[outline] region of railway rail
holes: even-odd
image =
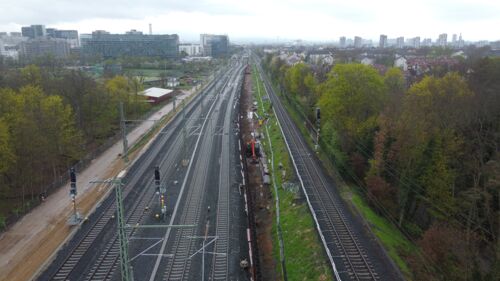
[[[220,164],[219,185],[217,208],[216,233],[217,239],[215,242],[214,252],[216,253],[213,258],[211,280],[227,280],[228,276],[230,241],[230,190],[232,183],[231,184],[230,167],[230,160],[231,156],[230,149],[230,144],[233,137],[231,130],[232,125],[231,123],[233,110],[232,112],[230,108],[226,112],[224,118],[223,130],[221,136],[222,147]],[[229,96],[228,107],[234,104],[235,95],[233,94]],[[237,85],[234,89],[241,89]]]
[[[197,234],[201,232],[207,234],[208,230],[202,220],[202,210],[206,210],[204,205],[206,192],[219,192],[216,210],[216,230],[217,238],[215,244],[216,253],[211,268],[214,276],[218,278],[213,280],[228,280],[228,262],[227,258],[229,250],[229,194],[230,182],[223,181],[218,187],[212,186],[210,190],[206,189],[208,177],[213,177],[217,175],[209,175],[209,169],[214,161],[214,147],[223,146],[222,157],[229,157],[224,148],[229,146],[229,142],[225,143],[222,139],[226,134],[220,134],[219,126],[220,120],[230,119],[230,114],[232,107],[234,83],[244,68],[240,67],[232,71],[231,75],[225,82],[219,93],[215,97],[206,119],[207,125],[202,127],[201,133],[206,136],[202,141],[199,149],[203,153],[199,153],[193,172],[193,177],[189,183],[189,190],[177,224],[188,225],[199,225],[198,229],[192,228],[176,229],[173,244],[168,247],[171,251],[173,257],[167,261],[162,280],[189,280],[192,276],[192,258],[196,251],[199,240],[202,236]],[[227,170],[222,170],[226,165],[226,160],[221,160],[220,174],[224,179],[229,170],[227,163]],[[227,131],[231,125],[229,121],[222,124],[222,132]],[[226,95],[231,95],[230,102],[226,100]],[[223,137],[216,139],[219,134]],[[210,272],[203,267],[203,271]]]
[[[313,216],[325,249],[332,265],[336,279],[349,280],[381,280],[370,259],[367,255],[357,236],[352,229],[340,205],[339,199],[333,195],[330,186],[313,153],[303,138],[300,132],[286,112],[281,102],[274,92],[268,80],[261,75],[265,88],[273,103],[273,108],[277,117],[290,154]],[[343,270],[338,270],[339,264]]]
[[[219,238],[206,248],[223,254],[208,260],[205,269],[210,280],[228,280],[229,268],[230,240],[230,191],[233,178],[229,176],[231,154],[229,150],[230,142],[230,133],[234,96],[237,91],[238,79],[244,68],[241,64],[235,63],[225,71],[224,75],[207,86],[204,92],[209,93],[216,91],[216,95],[200,94],[183,109],[185,114],[177,114],[146,152],[130,168],[125,178],[123,187],[126,224],[130,225],[151,222],[151,216],[147,216],[148,207],[154,206],[156,198],[152,172],[153,166],[160,166],[161,173],[167,178],[183,176],[189,184],[186,194],[182,195],[182,187],[176,198],[170,198],[177,205],[182,201],[182,210],[177,219],[173,211],[170,224],[201,225],[205,216],[205,197],[209,183],[217,180],[219,186],[211,186],[209,191],[217,194],[215,201],[211,203],[215,222],[208,227],[205,234],[211,233]],[[119,276],[119,246],[114,217],[116,210],[114,193],[110,193],[96,209],[89,219],[63,248],[54,261],[37,280],[116,280]],[[151,275],[152,280],[187,280],[200,274],[191,266],[192,261],[198,265],[199,260],[189,258],[195,251],[200,240],[190,239],[202,231],[199,227],[174,229],[174,237],[169,240],[167,234],[163,242],[168,243],[167,251],[160,250],[156,258],[161,261],[163,274]],[[192,138],[183,138],[178,129],[184,127],[198,129],[197,134],[205,134],[199,149],[195,149],[202,135],[196,141]],[[182,169],[177,165],[183,157],[183,147],[186,142],[190,148],[195,146],[188,169]],[[127,230],[128,237],[134,237],[146,233],[160,234],[162,230],[132,230]],[[151,265],[151,259],[146,258],[133,262],[141,266]],[[219,156],[217,148],[222,151],[218,166],[213,164]],[[195,171],[189,172],[192,163]],[[136,251],[141,246],[134,246]]]
[[[116,223],[113,219],[116,210],[114,193],[110,193],[110,195],[105,199],[91,216],[89,222],[81,226],[81,230],[63,249],[60,254],[63,258],[55,261],[38,279],[41,280],[59,280],[80,279],[84,261],[91,253],[90,249],[94,246],[97,241],[103,238],[106,234],[106,229],[112,229],[116,228]],[[129,183],[124,186],[124,202],[134,202],[132,211],[128,211],[126,217],[127,223],[132,224],[139,223],[144,215],[144,208],[149,205],[153,197],[152,179],[146,180],[146,184],[142,175],[146,174],[147,169],[152,167],[152,163],[156,163],[160,162],[163,155],[162,151],[168,143],[176,142],[181,143],[180,134],[175,134],[169,129],[167,133],[159,136],[152,147],[149,152],[142,156],[133,166],[138,166],[138,170],[134,174],[140,176],[134,176]],[[106,280],[110,280],[116,268],[116,259],[118,255],[116,234],[111,241],[101,254],[86,276],[85,280],[94,280],[99,279]],[[186,115],[199,114],[197,105],[201,102],[203,95],[199,94],[185,109]],[[193,120],[183,119],[178,113],[175,118],[165,127],[168,128],[186,126],[188,122],[193,122]],[[211,82],[204,91],[206,92],[212,90],[216,82]],[[135,187],[141,179],[144,188],[138,191]],[[164,158],[162,162],[166,162]]]

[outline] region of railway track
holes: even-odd
[[[74,248],[71,255],[67,257],[64,263],[60,267],[58,271],[53,275],[52,280],[66,280],[74,268],[84,255],[110,220],[114,213],[114,202],[109,207],[98,219],[92,228],[89,229],[87,233],[80,242]]]
[[[117,268],[117,262],[119,255],[119,246],[118,235],[115,233],[111,241],[100,255],[84,279],[89,281],[94,280],[111,280]],[[144,211],[146,207],[151,205],[151,202],[155,199],[154,195],[153,188],[147,188],[147,190],[139,201],[136,201],[135,205],[133,206],[131,214],[126,221],[127,224],[134,225],[141,222],[143,217],[148,213]],[[131,237],[133,233],[133,230],[126,230],[127,237]]]
[[[325,248],[333,265],[337,279],[358,280],[378,280],[380,279],[371,262],[341,209],[339,199],[333,195],[325,176],[316,160],[314,154],[305,142],[302,136],[290,117],[289,117],[279,99],[275,94],[267,79],[263,79],[261,74],[261,78],[264,82],[266,91],[270,97],[273,103],[274,110],[278,118],[298,175],[301,180],[304,192],[308,200],[309,206],[317,222],[317,227],[323,242]],[[335,264],[341,264],[344,270],[338,271]]]
[[[117,264],[119,256],[119,243],[117,234],[115,233],[111,242],[107,246],[96,261],[85,278],[85,280],[112,280],[118,266]],[[127,220],[126,223],[130,225],[134,225],[142,222],[144,217],[149,212],[145,212],[146,207],[152,206],[157,197],[154,191],[152,178],[144,185],[146,190],[140,200],[135,202],[130,215]],[[181,150],[173,150],[164,157],[162,159],[158,166],[162,168],[162,174],[167,175],[172,174],[177,166],[175,163],[178,163],[181,156]],[[172,147],[181,147],[183,139],[181,138],[180,134],[176,134]],[[130,239],[134,234],[134,230],[130,229],[125,232]],[[195,122],[194,118],[190,120],[186,120],[186,126],[190,126]]]
[[[106,229],[115,228],[115,221],[112,219],[116,211],[114,193],[111,193],[101,204],[91,216],[91,225],[85,225],[83,233],[79,235],[71,241],[64,250],[64,257],[58,265],[52,265],[47,272],[41,275],[38,280],[70,280],[73,275],[79,276],[76,279],[80,280],[81,274],[76,274],[74,270],[78,267],[82,268],[81,263],[89,253],[96,241],[102,238]],[[174,137],[176,142],[181,143],[179,134],[174,134],[171,130],[167,134],[163,134],[155,141],[155,145],[151,148],[149,153],[139,159],[136,164],[139,168],[135,174],[140,176],[135,176],[124,188],[124,201],[133,201],[138,197],[142,199],[135,202],[134,207],[132,212],[129,211],[127,217],[127,223],[132,224],[139,223],[143,216],[144,207],[148,205],[154,195],[144,196],[147,192],[143,190],[148,190],[152,192],[153,188],[145,188],[138,192],[134,190],[134,187],[152,164],[157,162],[162,157],[160,152],[165,147],[168,142],[172,142],[172,137]],[[116,258],[118,254],[116,244],[116,234],[112,243],[108,244],[104,251],[97,260],[97,264],[91,268],[86,280],[94,280],[104,278],[101,280],[110,280],[116,268]],[[195,100],[184,109],[188,115],[197,113],[196,106],[201,102],[200,94]],[[177,115],[172,122],[166,127],[179,127],[185,125],[183,122],[190,122],[190,120],[183,120]],[[204,90],[209,91],[216,85],[213,83]],[[146,186],[152,187],[152,180],[150,180]]]
[[[213,149],[217,145],[229,148],[229,144],[218,140],[214,140],[217,135],[219,119],[230,119],[231,107],[224,95],[231,95],[230,101],[234,101],[232,91],[236,79],[243,68],[239,67],[226,81],[220,92],[216,97],[207,117],[208,126],[204,126],[204,133],[206,137],[202,140],[192,177],[189,183],[189,189],[178,223],[184,225],[197,225],[202,226],[197,228],[184,228],[175,230],[174,243],[170,246],[172,257],[166,263],[163,280],[188,280],[195,273],[191,272],[194,256],[202,236],[197,234],[201,232],[208,233],[210,222],[202,223],[202,211],[206,211],[205,200],[206,192],[216,191],[208,188],[207,178],[215,176],[208,173],[215,155]],[[219,257],[225,256],[225,258],[214,260],[212,272],[221,280],[227,280],[228,271],[227,256],[229,249],[229,182],[225,183],[218,188],[219,195],[217,205],[217,240],[215,248],[219,247],[220,252],[226,255],[215,255]],[[219,167],[219,174],[229,173],[229,163],[226,170],[222,170],[224,166]],[[224,123],[222,132],[231,126],[230,121]],[[229,111],[229,118],[220,118],[227,116]],[[222,156],[230,156],[223,153]],[[223,139],[226,134],[222,133]],[[226,162],[221,160],[221,164]]]
[[[231,182],[230,169],[230,165],[231,151],[230,153],[232,135],[231,130],[232,126],[231,122],[232,112],[231,110],[226,110],[221,138],[221,142],[222,147],[220,165],[218,198],[217,203],[217,209],[216,232],[217,240],[215,241],[214,252],[216,253],[213,258],[211,280],[228,280],[229,257],[230,221],[230,211],[229,206]],[[231,95],[229,99],[228,106],[231,107],[234,102],[234,95]],[[240,88],[237,82],[236,89]],[[241,69],[238,73],[242,71]]]

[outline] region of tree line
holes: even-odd
[[[358,64],[338,64],[332,67],[326,75],[316,75],[314,68],[302,62],[291,67],[275,56],[265,55],[263,63],[273,79],[283,90],[284,97],[299,108],[309,121],[315,122],[314,108],[321,108],[321,147],[344,177],[359,186],[372,207],[391,221],[409,238],[413,240],[420,249],[418,253],[403,253],[417,280],[498,280],[500,273],[499,219],[500,161],[500,58],[481,58],[463,67],[464,72],[449,72],[439,76],[428,76],[409,86],[403,74],[398,68],[390,68],[383,76],[370,66]]]
[[[61,177],[66,178],[68,169],[86,154],[94,150],[119,132],[119,103],[123,102],[127,117],[134,118],[141,116],[151,107],[140,94],[143,85],[135,78],[118,76],[105,80],[96,80],[81,71],[69,70],[59,67],[40,67],[33,64],[22,68],[5,67],[0,69],[0,206],[0,223],[5,226],[5,218],[13,214],[18,215],[28,210],[40,201],[40,197],[47,192],[47,186]]]

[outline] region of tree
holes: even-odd
[[[390,67],[386,72],[384,76],[384,83],[387,89],[389,96],[393,96],[402,97],[405,92],[406,88],[406,84],[405,79],[402,72],[400,68]]]
[[[453,215],[454,206],[447,196],[448,192],[455,197],[453,174],[452,170],[458,163],[463,141],[458,131],[467,123],[467,105],[473,96],[464,79],[455,73],[450,73],[441,78],[427,77],[412,86],[403,101],[402,110],[398,118],[392,134],[395,140],[394,147],[397,147],[397,158],[396,162],[400,175],[406,178],[405,183],[399,185],[400,224],[402,224],[406,214],[413,215],[422,202],[418,198],[430,199],[432,204],[430,210],[436,210],[435,206],[440,206],[440,214]],[[434,198],[438,194],[445,197]],[[443,188],[449,189],[444,192]]]
[[[343,151],[348,153],[355,150],[359,142],[365,142],[370,139],[376,126],[376,121],[379,114],[382,110],[387,96],[382,78],[372,67],[359,64],[339,64],[334,67],[329,74],[327,79],[320,87],[321,95],[318,104],[322,111],[323,119],[332,124],[334,129],[341,137],[340,139]]]
[[[40,124],[41,130],[46,137],[48,146],[46,149],[48,155],[46,159],[51,165],[53,174],[55,180],[59,175],[59,171],[64,170],[72,163],[83,155],[81,149],[83,141],[81,133],[76,129],[72,110],[69,105],[64,105],[60,96],[49,96],[42,99],[40,105],[42,122]]]
[[[310,69],[304,63],[300,63],[291,67],[286,71],[285,76],[285,81],[286,89],[293,95],[297,97],[300,96],[306,96],[308,89],[305,83],[304,78],[310,73]]]
[[[11,138],[8,126],[3,118],[0,121],[0,175],[4,174],[15,162],[16,157],[13,151],[11,142]]]
[[[24,81],[24,84],[27,85],[41,86],[42,81],[42,77],[40,68],[36,65],[29,65],[21,69],[21,74]]]

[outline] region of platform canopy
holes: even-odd
[[[156,98],[160,98],[173,92],[173,90],[169,89],[155,87],[151,87],[142,92],[141,94],[148,97]]]
[[[168,98],[173,94],[174,90],[162,88],[154,87],[147,89],[140,94],[143,95],[152,103],[157,103],[164,100]]]

